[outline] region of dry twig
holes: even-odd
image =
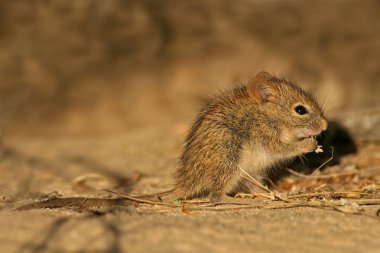
[[[332,146],[330,146],[331,150],[331,157],[319,166],[311,175],[313,175],[318,171],[325,165],[329,162],[334,158],[334,147]]]
[[[284,201],[284,202],[288,202],[289,201],[285,199],[280,196],[272,191],[262,184],[243,169],[240,166],[239,168],[244,175],[243,174],[243,178],[244,178],[248,180],[260,188],[271,194],[278,199]]]
[[[116,192],[113,191],[108,189],[104,189],[102,190],[113,194],[114,194],[118,195],[128,200],[135,201],[135,202],[149,204],[154,205],[158,205],[172,207],[182,207],[182,205],[171,204],[163,202],[152,201],[144,199],[136,198],[137,197],[132,197]]]
[[[359,173],[358,171],[346,172],[338,173],[334,173],[323,175],[314,176],[312,175],[305,175],[295,171],[291,169],[287,169],[287,171],[296,176],[301,177],[307,179],[319,179],[330,178],[344,176],[357,174]]]

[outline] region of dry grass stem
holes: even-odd
[[[134,197],[131,197],[120,193],[107,189],[102,189],[102,191],[105,191],[114,194],[118,195],[128,200],[134,201],[135,202],[149,204],[154,205],[158,205],[172,207],[182,207],[182,205],[178,205],[162,202],[152,201],[138,198]]]
[[[242,177],[248,180],[260,188],[266,191],[274,196],[280,200],[287,202],[289,201],[285,199],[275,193],[262,184],[243,169],[240,166],[239,168],[240,170],[245,176]]]
[[[378,197],[379,197],[380,200],[380,193],[376,194],[377,193],[370,193],[354,191],[343,191],[341,192],[315,192],[299,194],[294,195],[290,195],[287,197],[288,199],[303,198],[323,197],[342,197],[353,198],[356,196],[361,197],[359,196]]]
[[[269,193],[273,193],[272,191],[267,188],[267,187],[262,184],[243,169],[240,167],[239,166],[240,171],[244,173],[243,178],[247,179],[248,180],[257,186],[261,189]]]
[[[313,175],[318,171],[325,165],[329,162],[334,158],[334,147],[332,146],[330,146],[331,150],[331,157],[319,166],[311,175]]]
[[[380,199],[367,199],[363,200],[356,200],[353,202],[348,202],[344,203],[338,200],[328,202],[316,201],[311,201],[305,202],[301,201],[283,202],[278,202],[266,203],[262,202],[243,205],[238,205],[230,204],[226,206],[222,207],[213,205],[203,206],[193,206],[188,208],[189,210],[208,211],[227,211],[231,210],[252,209],[263,209],[267,210],[274,209],[284,209],[300,207],[306,207],[319,208],[323,209],[327,208],[344,213],[351,214],[360,214],[362,211],[361,206],[370,205],[380,205]]]
[[[305,175],[295,171],[291,169],[287,169],[287,171],[296,176],[301,177],[307,179],[317,179],[330,178],[344,176],[350,175],[359,174],[359,171],[346,172],[338,173],[334,173],[323,175],[314,176],[310,175]]]

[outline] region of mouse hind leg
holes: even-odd
[[[238,175],[236,166],[229,166],[231,167],[227,167],[219,168],[218,172],[220,173],[213,175],[213,178],[211,178],[210,182],[210,192],[208,196],[210,201],[212,203],[231,200],[227,195],[228,192],[235,186],[239,179],[239,175]]]

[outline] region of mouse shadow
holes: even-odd
[[[328,129],[317,138],[319,145],[322,145],[323,149],[323,153],[316,153],[314,152],[306,154],[303,158],[298,158],[286,166],[286,167],[303,174],[309,174],[313,172],[323,164],[325,164],[319,169],[322,170],[328,166],[331,166],[339,164],[341,158],[347,155],[357,153],[357,146],[353,138],[350,134],[347,129],[337,122],[331,120],[329,123]],[[270,181],[276,184],[276,182],[290,174],[287,170],[282,170],[274,169],[269,172],[268,177],[267,184],[270,185]]]
[[[105,177],[106,179],[110,179],[112,183],[111,189],[116,191],[122,194],[129,194],[132,190],[137,182],[141,179],[142,175],[141,173],[132,173],[131,175],[127,176],[123,174],[118,172],[120,169],[109,167],[104,164],[102,164],[95,160],[88,157],[80,156],[72,156],[70,157],[63,157],[63,159],[70,163],[75,164],[82,166],[84,170],[86,170],[91,173],[95,173]]]

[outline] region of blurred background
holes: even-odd
[[[15,0],[0,2],[0,125],[3,133],[25,135],[56,134],[119,133],[143,126],[167,125],[191,122],[200,102],[220,89],[232,87],[238,82],[248,78],[263,70],[289,78],[312,92],[323,104],[329,117],[338,120],[361,138],[379,140],[380,110],[380,1],[370,0],[303,1],[291,0],[190,1],[118,0],[101,1],[97,0]]]
[[[267,183],[281,192],[301,193],[310,191],[310,181],[285,176],[287,167],[310,175],[327,163],[329,173],[353,173],[346,177],[334,177],[325,181],[316,181],[318,191],[334,192],[358,189],[373,197],[380,178],[365,173],[380,166],[380,0],[187,0],[0,0],[0,225],[0,252],[122,252],[124,248],[131,252],[160,252],[160,247],[167,252],[174,251],[201,252],[205,251],[230,252],[238,247],[243,252],[251,252],[253,248],[267,252],[288,251],[325,246],[336,252],[362,247],[360,252],[377,252],[379,228],[368,217],[375,217],[375,206],[361,218],[308,208],[265,211],[230,212],[188,213],[184,205],[181,213],[200,216],[194,218],[157,212],[142,208],[109,209],[110,216],[84,208],[55,212],[15,212],[11,209],[36,200],[52,199],[56,197],[85,197],[108,198],[121,196],[102,190],[107,189],[132,196],[162,192],[173,188],[173,176],[189,126],[204,100],[221,90],[230,88],[263,70],[290,79],[313,93],[322,104],[330,121],[330,128],[319,143],[323,146],[324,152],[274,170]],[[342,197],[340,202],[356,212],[360,207],[354,202],[348,202]],[[275,233],[269,238],[266,231]]]

